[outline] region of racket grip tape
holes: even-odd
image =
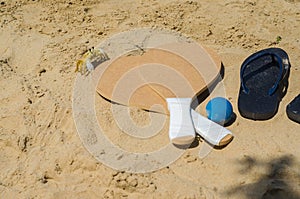
[[[172,143],[178,145],[186,145],[190,144],[194,141],[195,137],[195,132],[192,119],[191,116],[191,109],[190,107],[192,99],[190,98],[168,98],[166,99],[168,106],[168,107],[170,114],[169,136],[169,137]]]

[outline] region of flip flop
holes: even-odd
[[[272,118],[277,112],[280,101],[286,93],[288,85],[288,80],[290,69],[290,65],[288,56],[286,52],[279,48],[268,48],[255,53],[246,59],[241,66],[240,74],[241,84],[238,101],[238,109],[241,115],[246,118],[256,120],[266,120]]]
[[[293,99],[287,106],[286,108],[286,112],[288,117],[289,118],[293,121],[298,122],[296,123],[300,123],[300,95],[299,95]]]

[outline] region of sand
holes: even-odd
[[[290,121],[286,116],[285,107],[300,91],[300,28],[300,0],[281,0],[265,1],[251,0],[237,1],[233,0],[173,1],[93,0],[18,1],[0,0],[0,68],[1,72],[0,117],[0,198],[7,198],[238,198],[300,198],[300,144],[299,124]],[[214,149],[204,158],[199,158],[198,153],[204,144],[202,140],[195,146],[186,150],[179,159],[168,166],[152,173],[136,174],[117,171],[96,160],[84,147],[77,132],[72,113],[72,95],[76,76],[74,72],[76,60],[89,48],[120,32],[142,27],[159,28],[177,31],[190,38],[213,49],[220,55],[225,69],[224,84],[227,98],[231,101],[237,117],[235,122],[228,127],[235,135],[234,140],[224,149]],[[242,118],[238,112],[237,105],[239,86],[239,71],[242,61],[252,53],[271,46],[283,48],[289,55],[292,66],[287,94],[283,99],[275,117],[267,121],[253,121]],[[116,125],[110,110],[111,103],[97,97],[97,115],[107,134],[121,147],[127,148],[129,142]],[[133,120],[142,125],[149,120],[149,114],[133,108],[131,113]],[[161,138],[159,143],[168,143],[167,135],[168,127],[164,126],[157,139]],[[156,149],[155,140],[151,144],[144,142],[148,149]],[[202,114],[207,100],[196,109]]]

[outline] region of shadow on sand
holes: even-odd
[[[249,173],[255,171],[255,169],[263,167],[267,169],[266,173],[259,175],[259,178],[252,183],[248,184],[243,184],[235,187],[231,189],[225,193],[229,198],[237,194],[245,195],[245,198],[254,199],[300,199],[299,191],[300,187],[300,182],[299,163],[296,163],[292,155],[287,155],[274,159],[268,162],[262,162],[246,155],[239,163],[243,167],[239,172],[242,174],[249,175]]]

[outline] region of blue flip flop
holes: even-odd
[[[299,95],[293,99],[287,106],[286,108],[286,112],[288,117],[289,118],[293,121],[298,122],[296,123],[300,123],[300,95]]]
[[[288,56],[286,52],[279,48],[270,48],[259,51],[253,54],[244,61],[241,67],[240,74],[241,85],[240,88],[238,102],[238,109],[241,115],[246,118],[256,120],[266,120],[272,118],[277,112],[280,101],[286,93],[288,86],[288,81],[290,70],[290,64]]]

